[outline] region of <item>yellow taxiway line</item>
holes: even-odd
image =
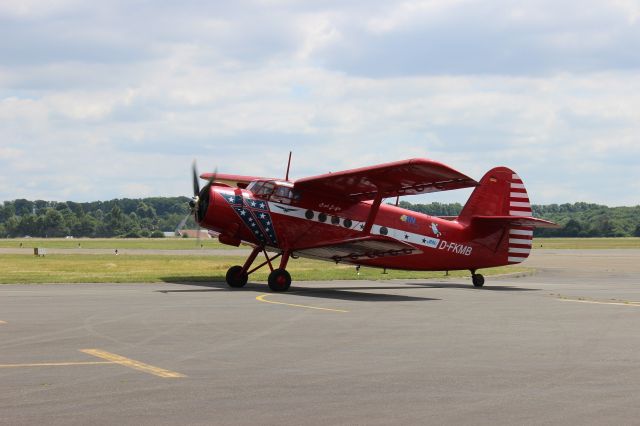
[[[80,351],[87,354],[127,367],[165,378],[181,378],[186,376],[180,373],[175,372],[150,365],[115,354],[105,351],[97,349],[81,349]]]
[[[627,306],[640,307],[640,302],[608,302],[589,300],[580,299],[558,298],[558,300],[568,302],[582,303],[593,304],[610,305],[623,306]]]
[[[53,366],[65,366],[88,365],[113,364],[115,362],[107,361],[100,361],[82,362],[61,362],[39,363],[12,364],[0,364],[0,368],[7,368],[30,367]]]
[[[271,294],[263,294],[256,297],[256,300],[267,303],[283,305],[294,307],[304,308],[318,310],[345,313],[350,311],[345,310],[325,308],[313,306],[303,305],[297,304],[293,304],[268,300],[264,299]]]

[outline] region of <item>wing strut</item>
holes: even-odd
[[[369,214],[364,226],[363,231],[365,234],[369,234],[375,220],[381,204],[383,197],[382,191],[378,191],[371,206]]]

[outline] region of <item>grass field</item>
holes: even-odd
[[[87,249],[144,249],[167,250],[191,250],[202,247],[206,249],[234,249],[234,247],[221,244],[215,239],[203,239],[198,242],[196,239],[166,238],[152,239],[147,238],[133,239],[114,238],[96,239],[42,239],[31,238],[27,239],[0,239],[0,248],[32,248],[36,247],[53,248],[66,248],[71,249],[80,247]],[[534,240],[533,248],[554,249],[611,249],[640,248],[640,238],[539,238]]]
[[[202,247],[206,249],[216,248],[217,249],[222,248],[233,249],[234,247],[219,243],[216,238],[198,240],[194,238],[134,238],[130,239],[122,238],[99,238],[95,239],[85,238],[74,239],[52,238],[47,239],[35,238],[29,238],[25,239],[0,239],[0,248],[33,248],[37,247],[50,248],[61,248],[72,249],[76,248],[93,249],[144,249],[167,250],[191,250]]]
[[[1,254],[0,259],[0,283],[42,283],[123,282],[222,282],[228,267],[245,262],[243,256],[183,256],[129,255],[125,256],[68,254],[50,255],[41,258],[20,254]],[[50,248],[73,248],[102,249],[116,249],[187,250],[199,247],[195,239],[12,239],[0,240],[0,248],[19,248],[21,242],[23,248],[41,247]],[[315,280],[359,279],[376,280],[382,279],[445,278],[444,272],[389,271],[384,275],[380,269],[362,268],[358,276],[353,266],[337,265],[319,261],[300,259],[290,263],[288,268],[295,281]],[[582,239],[557,238],[553,239],[534,239],[534,249],[611,249],[640,248],[640,238],[602,238]],[[482,274],[489,275],[532,271],[528,267],[504,267],[483,270]],[[229,248],[212,239],[200,241],[205,249]],[[252,280],[266,281],[268,269],[263,269],[251,276]],[[469,276],[468,271],[450,272],[449,277]]]
[[[136,282],[223,282],[227,269],[231,266],[244,263],[245,258],[232,256],[206,257],[144,255],[121,256],[107,255],[84,256],[80,255],[51,255],[44,257],[38,257],[23,255],[1,255],[0,260],[0,283],[65,283]],[[295,281],[353,279],[373,280],[388,279],[429,278],[444,278],[445,274],[440,272],[389,271],[384,275],[380,269],[362,268],[358,277],[354,266],[338,265],[314,260],[298,259],[289,263],[288,269]],[[481,270],[483,274],[490,275],[531,271],[531,269],[519,267],[504,267]],[[250,277],[254,281],[266,281],[269,269],[265,267]],[[468,271],[452,272],[449,277],[470,276]]]

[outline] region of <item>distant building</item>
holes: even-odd
[[[183,230],[179,231],[179,236],[184,238],[185,234],[188,238],[198,238],[198,231],[199,233],[199,238],[204,239],[208,239],[213,237],[210,235],[208,230],[200,229],[202,230]]]

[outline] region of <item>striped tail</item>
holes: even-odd
[[[532,248],[533,230],[533,226],[511,226],[509,230],[508,251],[508,256],[507,260],[509,264],[515,264],[520,263],[527,259]],[[512,172],[509,184],[509,216],[528,217],[532,217],[532,211],[530,201],[522,179],[516,173]]]
[[[534,227],[557,227],[554,223],[545,220],[532,217],[532,209],[526,189],[520,177],[507,167],[497,167],[486,173],[470,197],[458,218],[460,223],[472,226],[478,236],[488,233],[499,232],[505,236],[500,239],[499,247],[494,247],[497,255],[503,257],[501,263],[506,264],[514,264],[522,262],[529,256],[532,247],[533,231]]]
[[[515,216],[532,217],[532,210],[528,195],[522,180],[516,173],[512,172],[510,181],[509,182],[509,216]]]
[[[508,264],[515,264],[520,263],[527,259],[531,251],[532,246],[533,230],[533,226],[512,226],[509,230],[508,249],[507,260]]]

